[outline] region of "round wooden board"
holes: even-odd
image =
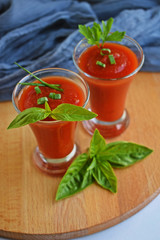
[[[54,239],[69,239],[86,235],[105,229],[118,223],[131,216],[142,208],[152,200],[160,191],[160,176],[159,172],[160,166],[160,148],[159,144],[160,140],[160,73],[139,73],[130,88],[127,100],[127,107],[131,119],[129,128],[120,136],[114,139],[107,140],[107,142],[111,142],[119,140],[124,140],[139,143],[154,149],[154,151],[150,156],[138,163],[132,166],[122,170],[114,170],[118,180],[118,193],[114,194],[101,188],[95,184],[90,186],[80,193],[73,196],[67,199],[56,202],[54,201],[58,185],[61,179],[60,177],[52,177],[44,174],[33,165],[32,158],[32,152],[36,145],[36,142],[32,133],[28,126],[22,128],[11,130],[5,130],[16,114],[11,102],[0,103],[1,116],[0,127],[0,212],[0,235],[8,238],[25,239],[37,239],[41,240]],[[81,151],[85,151],[89,144],[91,137],[86,133],[81,124],[79,124],[76,135],[76,140],[80,147]]]

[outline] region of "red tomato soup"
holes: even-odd
[[[96,46],[91,46],[81,54],[78,64],[80,69],[87,74],[82,74],[83,78],[88,82],[90,89],[90,97],[91,107],[92,111],[98,114],[98,119],[102,121],[113,121],[117,120],[122,116],[125,106],[125,101],[128,89],[131,82],[133,78],[133,76],[126,78],[122,78],[133,72],[138,66],[138,61],[136,56],[133,51],[126,47],[122,45],[115,43],[105,43],[103,47],[110,49],[113,56],[116,62],[115,64],[111,64],[108,57],[108,53],[101,51],[106,54],[102,56],[100,53],[100,49]],[[107,66],[105,68],[100,66],[96,64],[97,60],[103,63]]]
[[[74,145],[74,137],[76,122],[72,122],[56,121],[51,118],[46,119],[35,123],[30,125],[36,137],[40,151],[46,158],[62,158],[69,154],[72,150]],[[28,86],[24,88],[21,92],[19,96],[18,102],[18,106],[21,111],[31,107],[36,107],[45,108],[44,104],[38,105],[37,103],[37,99],[43,97],[48,97],[48,103],[52,110],[62,103],[68,103],[73,104],[79,106],[83,106],[85,101],[85,97],[83,91],[80,86],[68,79],[64,77],[53,77],[49,77],[43,78],[43,82],[44,81],[50,84],[60,84],[60,88],[64,89],[63,93],[55,90],[48,87],[39,87],[42,93],[37,94],[33,86]],[[61,93],[61,99],[57,100],[49,98],[49,92]]]

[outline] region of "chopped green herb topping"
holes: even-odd
[[[100,52],[100,53],[102,56],[107,55],[111,53],[111,50],[107,48],[102,48]],[[104,53],[105,52],[107,53]]]
[[[40,88],[37,86],[34,88],[37,94],[40,94],[41,92]]]
[[[57,87],[61,85],[57,84],[50,84],[44,81],[32,73],[28,70],[21,66],[16,62],[15,63],[15,64],[28,73],[30,74],[28,75],[30,75],[36,79],[40,81],[38,82],[41,82],[41,84],[35,83],[19,83],[22,85],[33,85],[40,86],[44,86],[54,89],[58,91],[63,92],[63,90],[64,89]]]
[[[46,97],[42,97],[37,100],[37,104],[39,104],[40,105],[46,103],[44,102],[48,102],[48,98]]]
[[[49,95],[49,98],[58,100],[61,99],[61,94],[57,94],[53,92],[52,91]]]
[[[108,55],[110,63],[112,64],[116,64],[116,62],[112,54],[111,54],[109,55]]]
[[[102,63],[101,61],[97,61],[96,64],[97,65],[98,65],[104,68],[106,67],[106,64]]]

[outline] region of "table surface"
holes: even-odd
[[[155,199],[144,208],[140,211],[128,219],[110,228],[100,232],[94,234],[79,238],[75,238],[75,240],[107,240],[105,239],[114,240],[159,240],[160,238],[160,195],[158,195]],[[0,240],[6,240],[6,238],[0,238]]]
[[[85,237],[79,238],[74,239],[76,240],[107,240],[105,239],[114,240],[159,240],[160,238],[160,195],[158,195],[153,201],[140,211],[131,217],[124,221],[110,228],[100,232]]]
[[[142,240],[152,240],[150,239],[159,240],[160,238],[160,193],[155,199],[144,208],[134,215],[126,220],[110,228],[100,232],[84,237],[74,239],[76,240],[80,239],[85,240],[95,240],[99,239],[104,240],[108,239],[111,240]]]
[[[127,240],[138,239],[144,240],[142,239],[149,240],[153,239],[155,240],[159,240],[160,238],[160,195],[156,198],[143,209],[141,210],[133,216],[126,220],[112,227],[98,233],[97,233],[87,236],[79,238],[74,238],[77,239],[91,240],[98,239],[107,239],[122,240],[120,239]],[[149,81],[153,81],[151,85],[154,85],[154,89],[156,89],[156,98],[152,99],[154,100],[159,99],[159,89],[160,91],[159,84],[159,80],[160,74],[147,75],[143,74],[144,79],[143,83],[146,84],[148,80]],[[158,149],[159,144],[156,140],[156,145]],[[148,94],[152,94],[154,96],[153,92],[151,91],[152,92],[148,92]],[[141,87],[141,91],[144,90],[142,85]],[[154,109],[158,111],[158,107]],[[159,187],[159,179],[157,183]],[[158,112],[157,113],[156,117],[158,117]],[[0,240],[4,239],[5,238],[0,238]],[[155,131],[152,131],[152,135],[153,133]],[[156,170],[158,174],[158,169]],[[156,88],[155,87],[156,85],[158,87]],[[153,77],[153,79],[149,78]],[[138,106],[136,106],[137,110]],[[134,83],[133,88],[135,85]],[[3,115],[3,110],[2,113]],[[156,126],[155,129],[156,131]]]

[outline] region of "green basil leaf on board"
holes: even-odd
[[[109,190],[114,193],[118,192],[117,191],[117,179],[111,166],[109,162],[105,161],[98,161],[97,163],[97,167],[93,169],[93,174],[94,178],[99,185],[104,188]]]
[[[137,162],[151,154],[152,150],[144,146],[133,143],[123,141],[115,142],[107,144],[104,138],[100,134],[98,130],[96,129],[91,140],[90,147],[88,151],[78,156],[70,166],[61,181],[56,195],[56,201],[70,196],[81,191],[88,186],[95,182],[103,188],[108,190],[113,193],[117,193],[117,179],[113,170],[114,167],[126,167],[132,165]]]
[[[70,166],[65,174],[62,179],[58,188],[56,196],[56,200],[59,200],[65,198],[74,194],[82,190],[91,184],[92,184],[93,180],[93,175],[92,177],[91,171],[87,171],[88,166],[90,165],[90,161],[89,157],[86,153],[82,153],[84,154],[79,155]]]
[[[56,108],[52,110],[52,112],[51,116],[53,119],[67,121],[79,121],[88,120],[97,116],[98,115],[82,107],[70,104],[64,103],[66,104],[61,104],[56,107]]]
[[[106,142],[104,138],[102,136],[97,129],[96,129],[91,140],[89,151],[90,156],[91,158],[95,156],[101,152],[105,150],[106,146]]]
[[[96,157],[93,157],[93,160],[91,160],[91,163],[87,169],[87,171],[93,170],[93,169],[97,167],[97,164]]]
[[[46,118],[50,115],[50,112],[47,112],[45,109],[33,107],[34,108],[29,108],[25,110],[18,114],[14,120],[12,121],[8,127],[8,129],[16,128],[24,126],[28,124],[34,123],[38,121],[42,120]]]
[[[98,159],[102,161],[105,160],[109,162],[114,168],[121,168],[130,166],[141,160],[145,158],[154,151],[144,146],[129,142],[119,141],[120,142],[116,142],[112,143],[106,145],[106,147],[105,151],[101,152],[98,157]]]

